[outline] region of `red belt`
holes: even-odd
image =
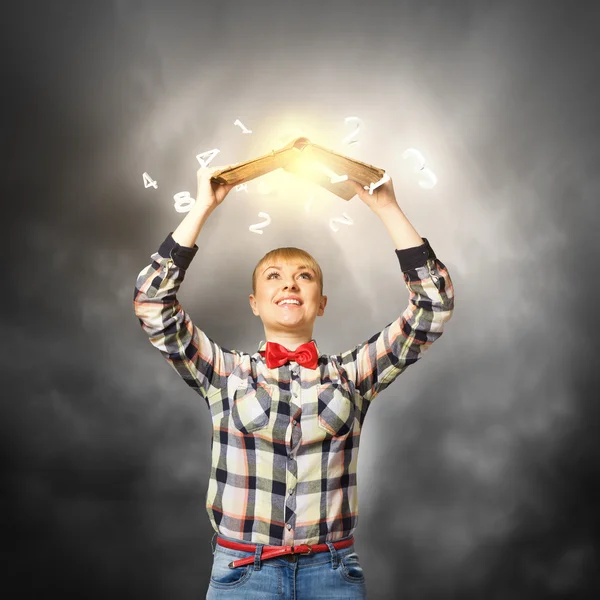
[[[330,550],[326,543],[313,545],[305,544],[294,546],[270,546],[266,545],[262,547],[261,556],[261,560],[265,560],[283,555],[294,554],[307,555],[314,553],[322,552]],[[235,542],[223,539],[217,536],[217,544],[231,549],[252,552],[256,552],[256,545],[252,544]],[[255,558],[253,555],[230,562],[229,567],[233,568],[249,564],[254,562]],[[355,542],[352,536],[349,539],[332,543],[335,549],[342,549],[350,546]]]

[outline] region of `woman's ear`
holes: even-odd
[[[320,312],[324,310],[326,306],[328,298],[326,297],[328,296],[323,296],[321,297],[320,306]]]
[[[256,302],[255,298],[253,294],[249,295],[249,302],[254,315],[258,316],[258,313],[256,309]]]

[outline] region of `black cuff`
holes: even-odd
[[[427,239],[428,238],[422,238],[424,242],[422,245],[405,249],[395,251],[400,263],[401,268],[403,272],[422,266],[425,266],[428,259],[435,259],[436,256]]]
[[[172,238],[172,231],[163,242],[159,248],[158,253],[165,258],[172,258],[176,266],[184,270],[188,268],[198,249],[198,247],[195,243],[193,248],[181,246]]]

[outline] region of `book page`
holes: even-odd
[[[334,172],[338,175],[347,174],[349,178],[359,182],[362,186],[367,186],[380,180],[386,174],[384,170],[340,154],[311,142],[306,138],[301,137],[293,140],[284,147],[243,163],[232,165],[214,173],[211,178],[215,182],[239,185],[259,177],[279,168],[311,181],[346,200],[350,200],[355,194],[354,190],[347,182],[331,183],[331,178],[326,172]]]

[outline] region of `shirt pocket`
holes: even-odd
[[[243,433],[251,433],[263,429],[268,425],[270,418],[272,395],[271,391],[266,385],[254,382],[235,389],[233,400],[233,404],[231,413],[233,422],[236,428]]]
[[[317,388],[318,402],[318,426],[323,429],[333,437],[342,437],[348,435],[352,427],[355,414],[355,408],[351,393],[339,383],[330,383],[326,384],[319,384]]]

